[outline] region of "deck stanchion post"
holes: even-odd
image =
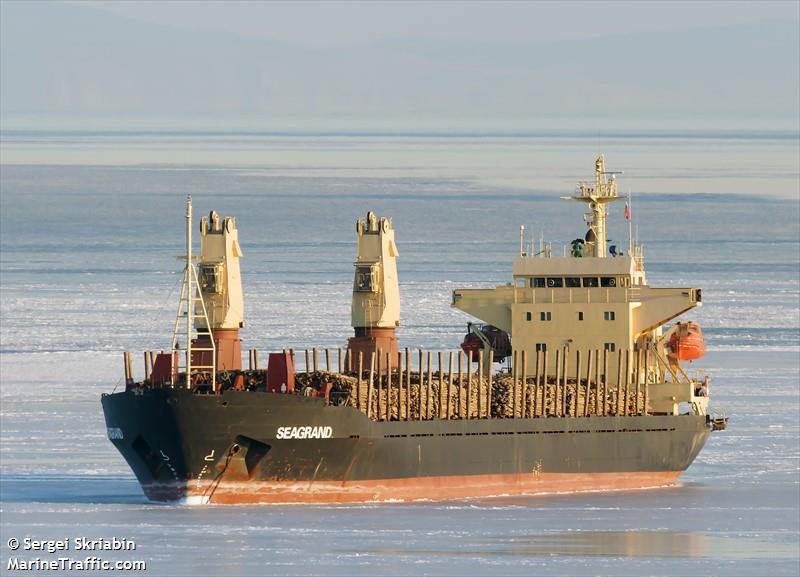
[[[406,378],[406,373],[404,369],[405,364],[404,362],[408,357],[408,349],[405,349],[405,352],[398,353],[397,382],[397,420],[403,420],[403,409],[405,404],[404,399],[404,389]]]
[[[418,350],[418,374],[419,378],[418,395],[418,412],[417,410],[418,420],[423,420],[423,414],[424,405],[423,401],[424,393],[424,352],[420,347]]]
[[[595,392],[595,410],[594,414],[600,416],[600,373],[601,371],[599,350],[595,349]]]
[[[458,419],[463,419],[463,387],[462,372],[463,368],[462,366],[463,352],[460,348],[457,354],[458,366],[458,384],[456,404],[455,410]]]
[[[576,349],[576,375],[575,392],[573,412],[573,417],[578,417],[580,401],[581,378],[582,364],[581,351]]]
[[[559,404],[560,396],[560,385],[561,379],[562,359],[561,350],[555,350],[555,362],[556,366],[554,395],[553,404],[554,417],[561,417]]]
[[[643,415],[647,416],[649,414],[648,409],[648,401],[649,383],[645,377],[645,381],[643,385]]]
[[[488,383],[487,392],[487,418],[492,419],[493,397],[493,374],[492,370],[494,359],[494,351],[490,349],[489,354],[488,361],[486,371],[487,369],[487,379]]]
[[[567,357],[567,348],[562,346],[561,352],[559,373],[560,377],[557,384],[556,410],[559,417],[565,417],[564,404],[566,396],[567,372],[568,368]]]
[[[328,348],[326,346],[325,351],[326,372],[330,373],[331,366],[330,365],[330,352]]]
[[[345,353],[347,369],[348,372],[352,372],[353,368],[353,365],[352,352],[348,349],[346,353]]]
[[[447,392],[447,400],[446,417],[448,420],[451,419],[451,403],[453,380],[454,358],[454,353],[451,351],[449,354],[449,362]]]
[[[537,349],[535,352],[534,373],[533,392],[533,398],[532,415],[534,418],[538,416],[539,406],[539,392],[540,382],[541,360],[541,351]]]
[[[569,371],[569,349],[565,347],[561,349],[561,384],[558,393],[558,412],[560,416],[565,417],[569,416],[567,413],[567,387]]]
[[[639,415],[639,402],[640,398],[639,389],[640,378],[641,362],[641,351],[637,345],[635,351],[636,357],[635,362],[635,366],[634,381],[635,387],[633,395],[634,395],[634,415]]]
[[[645,360],[644,367],[643,394],[643,415],[648,415],[648,410],[647,403],[648,405],[649,373],[650,348],[650,344],[648,343],[645,349],[644,356]]]
[[[606,416],[608,412],[607,410],[608,392],[608,360],[609,354],[607,349],[604,349],[603,360],[602,390],[601,409],[601,415]]]
[[[553,416],[557,417],[561,417],[561,381],[564,370],[564,352],[560,349],[556,349],[556,375],[555,386],[553,394]]]
[[[547,353],[546,349],[541,349],[539,352],[541,356],[540,365],[540,380],[539,384],[541,389],[541,397],[539,407],[539,417],[547,417],[547,406],[546,402],[547,388]]]
[[[405,360],[405,375],[406,385],[405,408],[406,412],[405,417],[406,421],[411,419],[411,378],[410,363],[411,355],[410,351],[407,347],[405,350],[406,359]]]
[[[126,385],[130,385],[133,383],[131,367],[130,362],[130,353],[126,351],[123,354],[124,369],[124,373]]]
[[[560,401],[561,405],[561,414],[564,418],[568,416],[567,403],[568,375],[569,362],[568,361],[568,354],[569,350],[567,346],[562,349],[562,376],[561,399]]]
[[[631,369],[630,365],[631,357],[631,350],[626,348],[624,357],[625,359],[625,376],[624,399],[622,410],[623,416],[627,416],[629,412],[630,381],[631,379]]]
[[[313,371],[318,373],[318,351],[316,347],[315,346],[312,350]]]
[[[401,397],[403,385],[403,351],[398,351],[396,359],[397,363],[397,383],[398,387],[397,394],[397,419],[401,420]]]
[[[379,369],[377,374],[378,390],[378,420],[382,421],[385,420],[386,410],[384,404],[387,399],[387,393],[384,392],[388,387],[389,384],[384,382],[385,378],[385,367],[387,359],[387,354],[384,354],[381,349],[378,356],[378,365]]]
[[[310,372],[310,361],[309,350],[305,348],[305,372],[308,373]]]
[[[587,351],[587,363],[586,382],[584,399],[583,414],[584,417],[589,416],[590,398],[590,388],[591,378],[593,370],[593,355],[591,349]]]
[[[526,419],[528,415],[527,404],[527,351],[523,349],[522,352],[522,385],[521,408],[521,417]]]
[[[622,409],[621,400],[623,387],[622,384],[622,360],[623,358],[622,349],[618,349],[617,370],[617,374],[616,383],[617,391],[615,407],[616,411],[615,412],[617,416],[622,416]]]
[[[472,388],[472,362],[473,352],[471,349],[467,354],[467,379],[466,402],[466,413],[465,418],[470,419],[471,410]]]
[[[373,413],[372,409],[373,385],[374,375],[376,367],[376,354],[374,350],[370,354],[370,360],[369,379],[367,385],[367,415],[369,419],[372,419],[372,415]]]
[[[512,417],[516,416],[516,394],[518,370],[518,350],[513,350],[512,364],[510,398],[509,409],[510,407]]]
[[[398,385],[397,408],[397,420],[404,420],[403,413],[404,405],[408,406],[404,400],[404,395],[403,395],[405,384],[407,377],[407,371],[404,372],[403,359],[405,359],[407,367],[408,355],[408,349],[405,349],[405,355],[398,355]],[[407,402],[407,395],[405,399]],[[405,417],[407,420],[407,413]]]
[[[433,355],[431,351],[428,351],[427,356],[427,372],[426,395],[426,412],[425,414],[427,419],[432,419],[432,379],[433,373],[432,369]]]
[[[549,353],[546,348],[542,350],[543,364],[543,368],[542,379],[543,383],[542,400],[542,417],[550,417],[548,403],[549,394],[548,379],[548,375]]]
[[[151,372],[150,357],[149,352],[145,350],[144,355],[144,380],[147,381],[150,379]]]
[[[438,351],[438,394],[437,392],[438,399],[438,408],[437,410],[439,419],[442,419],[443,412],[442,408],[443,404],[444,374],[443,351]]]
[[[383,420],[384,413],[383,409],[382,390],[382,382],[383,374],[382,370],[383,360],[383,354],[382,349],[379,348],[377,352],[377,385],[376,389],[377,397],[377,421]]]
[[[562,413],[564,417],[570,416],[571,412],[568,402],[568,393],[570,388],[569,375],[569,370],[570,366],[569,359],[570,351],[569,347],[565,347],[564,351],[563,360],[564,365],[563,369],[562,403]]]
[[[564,370],[566,366],[564,362],[564,348],[556,351],[556,368],[555,395],[553,403],[554,407],[555,417],[563,417],[562,406],[563,385],[564,377]]]
[[[401,411],[401,399],[404,379],[403,372],[403,351],[398,351],[397,356],[397,373],[398,389],[397,393],[398,397],[397,402],[397,416],[398,420],[402,420]]]
[[[392,380],[392,356],[390,352],[386,352],[386,369],[387,389],[386,387],[385,420],[387,421],[391,421],[391,406]]]
[[[338,373],[341,374],[344,372],[344,366],[343,351],[342,347],[338,347],[338,354],[337,358],[338,362]]]
[[[477,402],[477,418],[482,420],[483,416],[482,406],[483,404],[483,387],[484,369],[484,365],[483,360],[484,356],[482,351],[479,351],[478,356],[478,379]]]
[[[359,351],[358,364],[357,384],[356,393],[356,405],[360,411],[361,409],[361,389],[363,374],[363,351]]]

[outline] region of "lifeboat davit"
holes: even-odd
[[[698,324],[691,322],[682,323],[678,322],[676,327],[667,344],[670,352],[669,356],[679,361],[691,361],[700,358],[705,355],[706,349],[702,332]]]

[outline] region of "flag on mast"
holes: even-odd
[[[625,218],[627,221],[631,221],[631,212],[630,207],[628,202],[626,201],[624,210],[624,214]]]

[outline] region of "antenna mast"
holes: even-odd
[[[600,155],[596,160],[595,171],[595,182],[593,187],[585,181],[578,184],[577,194],[571,197],[561,197],[565,199],[581,201],[587,203],[592,213],[591,229],[594,234],[595,247],[592,256],[599,257],[606,257],[606,225],[607,213],[606,204],[619,199],[617,192],[616,174],[623,174],[619,172],[606,172],[605,167],[604,156]]]
[[[194,306],[193,299],[194,295],[193,288],[193,277],[194,269],[192,259],[192,200],[190,195],[187,195],[186,208],[186,272],[185,279],[187,294],[186,331],[187,340],[186,353],[186,366],[187,388],[189,387],[192,357],[191,350],[193,316]]]

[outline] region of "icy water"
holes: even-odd
[[[798,575],[800,571],[800,151],[796,137],[751,135],[573,137],[285,136],[219,134],[53,134],[3,133],[0,208],[2,341],[0,345],[0,573],[14,575],[7,561],[98,555],[107,560],[145,560],[148,575]],[[404,344],[435,350],[456,347],[468,317],[449,308],[450,290],[466,286],[489,286],[510,281],[510,263],[519,248],[519,224],[553,242],[555,251],[583,232],[580,208],[557,198],[572,193],[574,181],[591,178],[598,145],[606,155],[609,170],[625,169],[619,188],[634,191],[633,209],[653,286],[702,286],[705,305],[687,316],[702,324],[710,352],[696,367],[712,375],[712,409],[730,415],[730,430],[715,434],[676,487],[661,490],[454,502],[322,507],[231,506],[179,507],[148,504],[122,458],[107,440],[98,396],[122,384],[122,350],[136,351],[137,375],[143,372],[137,351],[167,347],[177,303],[185,194],[192,193],[197,216],[212,209],[236,216],[241,236],[246,303],[245,348],[340,347],[349,335],[349,296],[355,245],[354,221],[368,210],[393,217],[399,250]],[[9,549],[8,539],[113,538],[135,540],[136,551],[54,553]],[[620,202],[610,217],[610,238],[626,246],[627,232]],[[101,574],[74,570],[41,574]]]

